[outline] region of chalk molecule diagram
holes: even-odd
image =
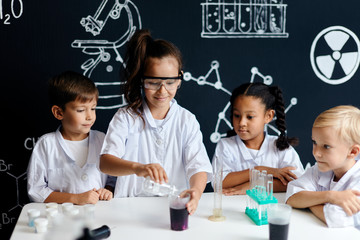
[[[0,210],[0,231],[4,227],[15,223],[17,218],[17,210],[21,209],[26,203],[26,199],[22,199],[22,195],[20,191],[27,187],[27,172],[24,172],[19,175],[16,175],[10,172],[14,166],[13,164],[6,163],[6,161],[0,158],[0,174],[1,180],[12,186],[15,184],[15,190],[8,191],[7,198],[7,203],[13,204],[11,205],[3,204]]]
[[[216,89],[221,91],[230,96],[231,92],[225,88],[224,88],[220,78],[219,69],[220,65],[218,61],[216,59],[210,63],[210,70],[203,76],[193,77],[190,72],[184,72],[184,81],[195,81],[198,85],[202,86],[207,85],[215,88]],[[221,112],[218,113],[218,119],[215,128],[214,132],[210,136],[210,141],[213,143],[217,143],[222,137],[226,137],[226,133],[220,133],[219,130],[220,125],[223,121],[227,125],[229,129],[233,129],[232,128],[231,120],[226,118],[226,113],[229,109],[230,105],[230,102],[228,102]],[[269,85],[273,83],[273,78],[269,75],[264,75],[260,73],[257,67],[251,67],[251,76],[250,81],[251,83],[255,81],[255,77],[257,76],[261,78],[264,84]],[[293,97],[290,101],[290,103],[285,110],[286,114],[293,106],[297,104],[297,98]],[[279,130],[271,124],[267,124],[265,128],[266,133],[270,129],[279,135],[280,134]],[[214,83],[207,81],[209,77],[213,72],[216,76],[216,82]],[[275,118],[270,122],[274,122],[276,120],[276,116]]]
[[[350,30],[341,26],[331,26],[321,31],[315,38],[312,44],[310,52],[310,59],[313,70],[317,77],[326,83],[333,85],[341,84],[351,79],[359,67],[360,59],[360,43],[358,37]]]
[[[206,2],[201,3],[202,9],[202,28],[201,37],[204,38],[288,38],[289,34],[285,31],[286,23],[286,12],[287,4],[283,4],[283,0],[206,0]]]
[[[141,17],[137,7],[131,0],[125,0],[123,4],[118,0],[103,0],[94,15],[85,17],[81,19],[80,24],[85,28],[86,32],[90,33],[94,36],[100,35],[109,20],[120,20],[122,24],[126,18],[127,27],[120,37],[114,41],[109,41],[104,39],[74,40],[71,45],[74,48],[80,48],[84,54],[92,56],[84,62],[81,66],[84,75],[90,78],[95,68],[101,63],[108,63],[105,70],[110,73],[113,71],[113,65],[110,64],[111,54],[110,52],[114,52],[116,57],[114,64],[125,64],[119,51],[131,37],[136,30],[141,28]],[[125,106],[127,104],[122,94],[105,94],[101,91],[99,91],[99,99],[120,99],[116,105],[101,105],[97,106],[97,109],[113,109]],[[95,85],[104,87],[108,86],[110,87],[123,85],[124,82],[95,81]],[[118,30],[114,30],[115,33]]]

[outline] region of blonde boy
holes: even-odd
[[[320,219],[330,227],[342,227],[353,226],[360,222],[360,161],[356,160],[360,150],[360,110],[352,106],[337,106],[322,113],[317,117],[313,125],[312,133],[313,153],[317,163],[305,172],[301,177],[294,181],[290,182],[287,189],[286,198],[287,203],[295,208],[309,208]]]

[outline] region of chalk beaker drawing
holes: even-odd
[[[214,221],[224,221],[226,217],[222,215],[222,191],[223,171],[223,163],[221,159],[220,159],[216,156],[214,160],[213,166],[214,180],[213,184],[214,192],[214,200],[213,215],[209,216],[209,220]]]

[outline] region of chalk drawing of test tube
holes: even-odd
[[[223,29],[226,33],[227,32],[231,33],[236,31],[236,15],[237,17],[236,11],[237,9],[236,0],[223,0],[223,8],[222,6],[223,14]]]
[[[240,0],[239,9],[239,15],[238,20],[239,22],[238,27],[240,31],[240,32],[245,33],[250,32],[252,29],[253,17],[252,12],[253,7],[252,4],[252,0]]]
[[[221,22],[220,17],[221,19],[220,10],[221,5],[220,1],[222,0],[206,0],[206,4],[202,5],[203,9],[205,6],[205,16],[203,14],[203,18],[205,17],[205,20],[206,32],[217,32],[220,30],[221,26]],[[204,18],[203,21],[204,23]]]
[[[254,0],[254,28],[255,32],[259,33],[263,33],[266,32],[267,28],[267,21],[268,19],[267,14],[268,16],[267,0]]]
[[[283,4],[283,0],[271,0],[270,9],[269,19],[270,25],[269,25],[271,33],[283,33],[284,31],[285,22],[286,10],[286,6],[287,5]]]
[[[100,62],[106,62],[110,60],[110,54],[107,50],[112,50],[115,52],[117,61],[123,64],[123,59],[118,50],[121,47],[131,38],[136,29],[141,29],[141,18],[137,8],[130,0],[126,0],[123,4],[116,0],[114,4],[103,20],[99,20],[99,16],[104,16],[103,11],[108,0],[103,0],[94,17],[89,16],[81,20],[81,25],[85,27],[86,31],[90,32],[94,35],[98,35],[100,33],[109,17],[116,19],[120,17],[122,10],[126,13],[129,21],[127,29],[120,38],[115,41],[101,40],[74,40],[71,45],[74,48],[82,48],[82,52],[88,55],[95,56],[95,58],[91,58],[85,61],[81,66],[84,71],[84,75],[90,77],[92,72]]]

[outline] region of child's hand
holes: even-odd
[[[238,185],[234,187],[223,189],[222,193],[227,196],[238,195],[245,195],[247,190],[249,189],[249,182],[246,182],[246,183]]]
[[[76,204],[82,205],[87,204],[95,204],[97,203],[99,199],[99,195],[96,190],[95,187],[94,189],[77,195],[77,199]]]
[[[296,170],[296,167],[292,167],[291,166],[287,167],[281,168],[261,167],[264,169],[259,170],[267,170],[267,173],[273,175],[273,177],[278,179],[285,185],[287,185],[287,183],[295,179],[297,179],[297,176],[290,170]],[[257,167],[256,169],[258,169]]]
[[[113,193],[110,191],[104,188],[99,188],[101,189],[97,190],[97,192],[99,195],[99,200],[105,200],[107,201],[112,199],[113,197]]]
[[[360,191],[354,190],[346,190],[344,191],[330,191],[330,198],[328,202],[332,204],[335,204],[343,208],[343,209],[349,217],[353,215],[360,211],[360,199],[357,197],[360,196]]]
[[[186,205],[188,211],[190,216],[191,215],[194,214],[197,208],[199,200],[200,200],[202,192],[201,193],[198,189],[192,188],[193,189],[189,189],[182,192],[181,195],[182,196],[188,193],[189,195],[190,193],[190,199],[188,203]]]
[[[160,164],[154,163],[156,164],[140,164],[135,170],[136,175],[139,176],[145,177],[150,176],[150,178],[154,181],[159,183],[164,182],[168,183],[168,178],[166,173],[162,166]]]

